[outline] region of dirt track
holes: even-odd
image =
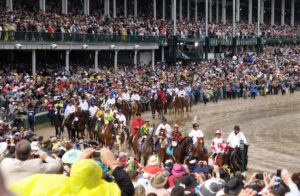
[[[300,171],[300,91],[292,95],[288,94],[284,96],[280,95],[276,95],[265,97],[257,97],[256,100],[246,99],[226,101],[219,101],[219,103],[209,103],[205,106],[203,103],[193,107],[189,118],[185,115],[184,120],[177,116],[177,122],[180,126],[180,130],[187,134],[191,129],[192,123],[195,117],[197,117],[197,122],[200,123],[200,127],[204,133],[206,146],[210,148],[210,141],[213,137],[216,129],[221,129],[223,138],[227,139],[228,135],[233,129],[234,125],[239,125],[242,131],[245,135],[250,145],[248,155],[249,159],[248,164],[248,171],[266,171],[273,172],[277,169],[286,168],[292,172]],[[37,127],[38,133],[47,136],[54,134],[54,128],[44,124],[43,126]],[[166,116],[171,125],[175,122],[173,113]],[[143,113],[143,118],[151,118],[151,112]],[[159,121],[155,119],[154,123],[158,125]]]

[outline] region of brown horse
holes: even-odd
[[[168,144],[168,142],[166,138],[166,130],[164,129],[160,129],[159,135],[158,136],[159,142],[158,155],[161,162],[164,162],[166,157],[166,151]]]
[[[53,122],[55,129],[56,133],[56,137],[60,138],[63,134],[63,108],[59,107],[58,106],[57,111],[54,115],[53,118]]]
[[[169,111],[173,111],[174,105],[174,94],[172,97],[171,95],[167,93],[166,96],[167,104],[166,102],[166,107]]]
[[[175,96],[175,120],[176,118],[177,112],[179,113],[180,111],[181,117],[182,119],[184,116],[184,108],[186,108],[187,117],[189,118],[189,105],[188,100],[187,100],[183,98],[181,98],[177,96]]]
[[[217,153],[216,157],[215,158],[215,165],[219,165],[217,166],[222,167],[226,162],[226,155],[228,154],[222,153]]]
[[[90,139],[92,140],[96,137],[94,136],[95,134],[95,129],[97,121],[97,117],[95,115],[93,118],[89,118],[88,120],[88,124],[87,128],[89,135]]]
[[[203,137],[199,137],[197,140],[197,146],[194,150],[193,148],[193,156],[198,158],[199,162],[200,160],[203,161],[209,162],[208,161],[208,155],[205,154],[204,147],[204,139]]]
[[[151,98],[150,103],[152,114],[152,118],[155,119],[155,113],[157,110],[159,118],[161,118],[161,120],[164,116],[164,108],[166,108],[166,106],[163,101],[161,97],[159,95],[155,101],[154,97]]]
[[[185,139],[184,137],[175,149],[174,148],[174,153],[175,161],[178,163],[183,163],[185,158],[185,154],[186,155],[188,151],[192,151],[193,146],[193,142],[191,137],[185,137]]]
[[[114,124],[113,121],[109,122],[109,124],[107,124],[107,125],[103,130],[102,128],[101,135],[104,146],[105,146],[108,147],[106,146],[112,147],[114,144],[116,139],[115,136],[112,135],[112,130],[113,132]]]
[[[135,155],[135,158],[144,166],[148,159],[153,153],[153,140],[152,135],[153,137],[153,132],[149,133],[142,146],[141,150],[140,151],[138,145],[139,140],[141,137],[139,130],[136,135],[134,137],[132,143],[133,150]]]
[[[121,103],[118,103],[119,107],[119,109],[121,109],[123,114],[125,115],[126,119],[126,124],[128,125],[131,119],[132,112],[130,108],[128,103],[124,100],[122,100]]]
[[[237,148],[229,148],[228,157],[228,165],[231,171],[231,172],[235,173],[237,171],[241,171],[242,169],[242,163],[241,152],[240,148],[236,147]],[[245,158],[245,171],[247,167],[248,157],[247,155],[248,151],[248,145],[245,144],[244,146]]]
[[[121,123],[120,121],[118,126],[116,139],[118,144],[119,144],[119,151],[121,152],[125,152],[126,148],[127,149],[129,141],[129,132],[127,128],[125,128],[122,122]]]
[[[136,114],[141,112],[141,107],[139,103],[135,101],[132,102],[132,106],[133,120],[136,116]]]

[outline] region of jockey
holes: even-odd
[[[145,124],[144,120],[141,118],[141,114],[139,112],[138,114],[137,112],[136,117],[132,122],[132,125],[131,126],[132,130],[130,138],[130,143],[131,143],[133,138],[142,126],[143,125]]]
[[[228,150],[228,146],[225,142],[223,138],[221,138],[221,133],[218,129],[215,134],[216,137],[212,140],[211,147],[211,148],[213,152],[212,157],[215,158],[215,156],[219,153],[223,153],[227,151]]]
[[[240,141],[243,140],[245,145],[246,143],[247,145],[247,141],[243,133],[241,131],[240,133],[240,128],[237,124],[234,128],[234,131],[232,132],[231,133],[227,139],[227,143],[228,143],[230,148],[235,148],[240,146]]]
[[[85,97],[84,96],[81,100],[80,105],[81,110],[84,111],[88,111],[89,109],[89,107],[87,101]]]
[[[63,108],[63,104],[60,99],[57,99],[57,101],[54,105],[55,114],[57,114],[58,108],[58,107]]]
[[[165,94],[162,88],[161,87],[157,94],[159,96],[160,96],[164,103],[165,105],[167,102],[167,101],[165,97]]]
[[[138,143],[140,144],[138,145],[142,145],[142,144],[147,137],[149,133],[150,129],[150,126],[149,121],[147,118],[145,121],[145,124],[141,126],[143,127],[140,128],[140,134],[141,138],[140,138]]]
[[[93,100],[91,103],[91,105],[89,109],[90,118],[93,118],[99,109],[96,105],[95,107],[95,104]]]
[[[105,125],[107,125],[112,121],[114,120],[113,114],[109,111],[111,110],[107,108],[105,111],[104,116],[104,121]]]
[[[100,109],[97,111],[96,116],[98,120],[101,119],[101,118],[104,114],[104,105],[101,105]]]
[[[180,143],[183,138],[183,137],[180,131],[179,132],[179,128],[178,124],[174,124],[173,126],[174,130],[172,134],[172,143],[171,147],[175,147],[174,148],[179,144],[177,143]]]

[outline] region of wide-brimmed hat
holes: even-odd
[[[172,171],[172,175],[174,175],[176,177],[182,177],[185,172],[183,165],[181,164],[176,163],[173,167]]]
[[[199,194],[202,196],[215,196],[225,185],[226,184],[224,180],[220,179],[213,178],[206,181],[202,184],[200,185],[199,190]]]
[[[79,160],[80,157],[82,153],[81,151],[73,149],[72,149],[68,151],[63,155],[62,160],[62,162],[66,164],[71,164],[78,160]]]
[[[163,188],[168,180],[169,175],[170,174],[166,171],[162,172],[159,172],[157,173],[153,176],[152,177],[150,181],[151,186],[154,188]]]
[[[156,155],[152,155],[152,157],[151,155],[147,162],[148,165],[155,165],[159,164],[159,161],[157,156]]]
[[[5,142],[1,142],[0,145],[0,153],[2,153],[7,149],[7,145],[9,145]]]

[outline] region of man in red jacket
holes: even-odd
[[[167,101],[165,97],[165,94],[162,88],[158,91],[158,96],[160,96],[164,103],[165,105],[167,102]]]
[[[142,114],[138,113],[137,112],[136,117],[132,122],[132,127],[131,125],[132,130],[130,138],[130,145],[132,141],[132,140],[135,135],[139,130],[145,123],[143,119],[142,120],[141,115]]]

